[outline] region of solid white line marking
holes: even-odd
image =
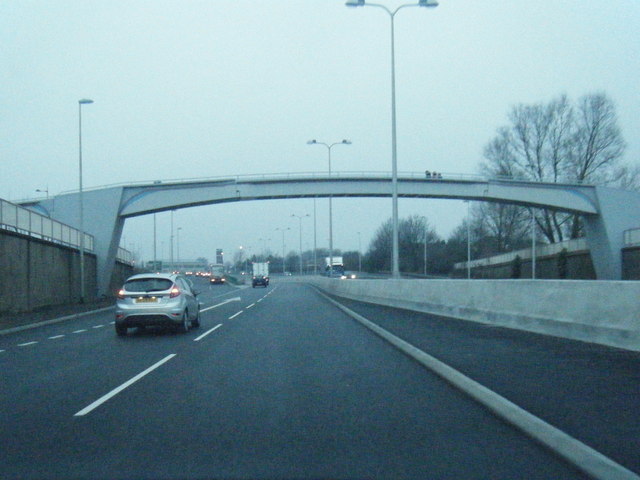
[[[263,299],[262,297],[261,299],[260,299],[255,303],[260,303]]]
[[[48,338],[50,339],[57,339],[65,337],[65,335],[58,335],[54,336]]]
[[[239,297],[234,297],[236,298],[229,299],[219,304],[211,306],[200,310],[201,313],[221,306],[231,302],[241,301],[241,298]]]
[[[0,350],[0,353],[5,352],[5,350]]]
[[[240,311],[229,317],[229,320],[233,319],[243,313],[243,310]]]
[[[86,407],[73,415],[75,416],[84,416],[119,393],[156,369],[177,355],[175,354],[171,354],[166,357],[137,375],[118,387]]]
[[[39,343],[36,341],[32,341],[25,343],[16,345],[19,347],[23,347]]]
[[[73,332],[72,333],[76,334],[85,332],[88,330],[84,329],[80,329],[82,330],[77,330]]]
[[[109,325],[114,325],[115,323],[115,321],[113,321],[109,323],[111,324]]]
[[[244,309],[248,309],[253,307],[254,305],[255,307],[255,303],[253,303],[249,305]]]
[[[96,329],[102,328],[105,326],[103,325],[96,325],[91,328]]]
[[[218,325],[209,330],[195,339],[194,340],[194,341],[198,341],[200,340],[217,329],[223,325],[224,324],[218,324]]]

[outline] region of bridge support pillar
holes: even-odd
[[[97,292],[87,292],[88,296],[95,298],[104,295],[110,296],[110,282],[114,268],[117,251],[124,225],[124,219],[119,216],[121,201],[123,193],[123,187],[114,187],[105,189],[88,191],[83,193],[84,213],[84,228],[86,233],[93,235],[94,239],[94,246],[93,251],[97,258]],[[59,196],[41,203],[41,207],[49,213],[52,218],[78,229],[79,223],[79,198],[77,193]]]
[[[601,280],[620,280],[622,276],[622,249],[624,245],[624,230],[640,227],[640,196],[637,192],[621,190],[597,186],[595,191],[599,209],[599,215],[584,215],[584,221],[588,244],[597,278]]]

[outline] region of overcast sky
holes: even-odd
[[[323,171],[327,169],[326,149],[305,144],[311,137],[327,143],[349,138],[354,144],[333,148],[333,171],[391,171],[389,17],[379,8],[346,8],[342,0],[181,0],[125,1],[5,0],[0,2],[0,199],[17,200],[41,195],[35,189],[48,189],[50,195],[78,188],[78,99],[89,98],[96,102],[83,107],[83,162],[85,187],[136,181],[250,174]],[[483,150],[514,104],[546,102],[564,93],[572,99],[603,90],[615,103],[627,147],[625,162],[640,162],[640,3],[636,0],[559,0],[548,2],[441,0],[439,8],[405,8],[396,16],[398,167],[400,171],[434,170],[446,173],[476,174]],[[214,257],[215,247],[231,254],[242,244],[259,253],[264,247],[281,252],[283,235],[274,229],[291,227],[285,238],[287,251],[298,247],[298,221],[290,215],[313,214],[313,200],[242,202],[176,211],[173,224],[180,230],[181,258]],[[364,251],[378,226],[392,214],[390,199],[335,199],[334,204],[334,247],[357,250],[359,237]],[[460,201],[400,199],[400,216],[425,215],[444,238],[462,221],[466,209]],[[151,216],[127,221],[124,234],[127,247],[138,251],[146,261],[153,258]],[[158,214],[158,256],[169,257],[169,213]],[[328,200],[318,200],[318,246],[328,246]],[[303,249],[313,247],[313,220],[303,219]],[[392,8],[401,2],[379,0]]]

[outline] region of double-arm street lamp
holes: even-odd
[[[292,214],[291,217],[293,217],[298,218],[299,222],[299,242],[300,264],[300,275],[304,274],[303,273],[302,249],[302,219],[310,216],[309,214],[301,215]]]
[[[92,104],[94,100],[86,99],[81,99],[78,101],[79,109],[79,218],[80,240],[80,303],[85,303],[85,271],[84,264],[85,242],[84,219],[83,185],[82,151],[82,105]]]
[[[390,17],[391,33],[391,106],[392,128],[392,224],[393,228],[392,247],[392,276],[397,279],[400,275],[399,266],[398,214],[397,161],[396,119],[395,68],[395,45],[394,22],[396,13],[403,8],[416,6],[421,7],[438,7],[437,1],[421,0],[417,3],[405,4],[401,5],[392,11],[385,6],[380,4],[370,3],[365,3],[365,0],[347,0],[345,4],[349,7],[371,6],[381,8],[388,13]]]
[[[332,276],[333,270],[333,245],[332,212],[332,197],[330,194],[329,199],[329,275]],[[319,142],[314,139],[308,141],[307,144],[312,145],[322,145],[326,147],[328,151],[328,172],[331,177],[331,150],[333,146],[340,145],[349,145],[352,143],[350,140],[344,139],[340,142],[329,144],[323,142]]]

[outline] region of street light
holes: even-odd
[[[425,279],[427,276],[427,251],[428,229],[428,223],[427,219],[424,215],[422,218],[424,222],[425,226],[424,235],[425,235],[424,244],[424,273]]]
[[[359,264],[358,270],[360,274],[362,270],[361,259],[361,232],[357,232],[358,238],[358,266]]]
[[[286,228],[277,228],[274,230],[283,232],[282,233],[282,272],[284,276],[285,270],[285,244],[284,237],[285,231],[290,230],[290,226]]]
[[[329,275],[332,276],[333,270],[333,245],[332,212],[332,194],[329,197]],[[351,145],[352,142],[350,140],[344,139],[340,142],[329,144],[312,139],[307,142],[307,144],[312,145],[322,145],[326,147],[328,151],[328,171],[330,177],[331,175],[331,148],[338,144]]]
[[[172,272],[175,270],[174,259],[174,245],[173,241],[174,237],[174,222],[173,220],[174,210],[171,210],[170,213],[170,260]]]
[[[467,203],[467,279],[471,279],[471,239],[470,224],[471,220],[470,211],[470,201],[465,199],[464,203]]]
[[[180,260],[180,232],[182,229],[182,227],[178,227],[176,231],[177,231],[176,236],[177,234],[177,244],[176,257],[176,262],[178,265],[178,271],[182,270],[181,269]]]
[[[82,105],[92,104],[94,100],[86,99],[81,99],[78,101],[79,109],[79,209],[80,243],[80,303],[85,303],[85,275],[84,260],[85,246],[84,217],[83,186],[82,152]]]
[[[304,274],[303,273],[302,262],[302,218],[311,216],[309,214],[301,215],[292,214],[291,217],[295,217],[299,219],[299,241],[300,263],[300,275]]]
[[[272,240],[269,238],[259,238],[259,241],[262,242],[262,256],[264,256],[266,262],[267,254],[267,242],[269,242]]]
[[[49,196],[49,192],[48,188],[44,189],[38,189],[34,190],[37,192],[44,193],[46,194],[46,198],[48,201]]]
[[[393,11],[389,10],[386,6],[378,4],[365,4],[365,0],[348,0],[345,4],[349,7],[371,6],[381,8],[388,13],[390,17],[391,33],[391,93],[392,147],[392,224],[393,228],[392,249],[392,274],[393,278],[399,278],[400,274],[399,269],[399,245],[398,222],[398,197],[397,174],[397,149],[396,126],[396,104],[395,81],[395,46],[394,21],[396,13],[402,8],[415,6],[422,7],[438,7],[437,1],[421,0],[417,3],[400,5]]]

